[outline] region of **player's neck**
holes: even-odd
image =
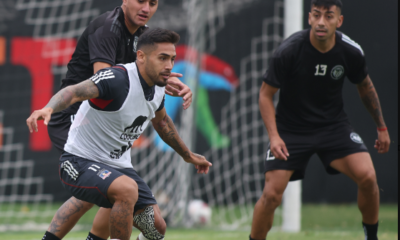
[[[310,31],[310,41],[313,47],[320,52],[323,53],[329,52],[335,45],[336,41],[336,34],[334,34],[328,39],[323,41],[316,39],[316,38],[312,33],[312,31]]]
[[[132,35],[138,30],[140,26],[136,25],[132,23],[125,17],[124,22],[125,20],[125,24],[128,30]]]
[[[130,33],[133,35],[139,28],[141,26],[134,24],[131,20],[130,22],[127,16],[126,8],[123,4],[121,7],[124,14],[124,21],[125,25]]]
[[[154,86],[154,83],[146,73],[145,68],[143,65],[137,64],[138,70],[141,76],[147,84],[150,87]]]

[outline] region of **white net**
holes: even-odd
[[[21,230],[27,231],[38,230],[42,231],[48,228],[49,221],[56,211],[52,206],[53,200],[53,194],[44,194],[44,177],[33,177],[34,165],[34,160],[23,160],[24,147],[22,143],[13,143],[14,128],[2,127],[3,112],[0,112],[0,137],[2,141],[0,147],[0,231]],[[59,59],[65,59],[64,63],[68,62],[76,46],[76,37],[80,36],[90,21],[100,14],[99,10],[93,7],[93,0],[19,0],[15,1],[3,0],[0,4],[0,33],[8,29],[7,21],[14,19],[18,16],[23,18],[25,24],[33,26],[32,38],[43,42],[41,53],[44,59],[52,59],[53,64],[52,69],[53,74],[61,79],[67,71],[66,65],[58,65]],[[63,44],[60,43],[59,39],[64,39]]]
[[[93,7],[93,0],[17,0],[15,4],[15,9],[20,12],[25,14],[24,20],[25,24],[33,26],[33,38],[46,41],[42,49],[42,55],[46,58],[51,58],[56,63],[59,58],[67,58],[67,63],[76,47],[76,42],[75,38],[80,36],[90,22],[91,21],[100,14],[100,10]],[[66,66],[60,66],[53,64],[52,70],[54,74],[64,75],[67,70]],[[62,45],[58,42],[54,40],[63,38],[67,41]]]
[[[205,198],[210,206],[214,207],[213,219],[215,223],[220,223],[222,227],[236,229],[248,225],[251,220],[255,201],[261,196],[264,182],[263,161],[269,141],[267,132],[259,112],[258,98],[262,75],[265,73],[268,60],[274,50],[282,40],[282,29],[283,19],[281,13],[284,4],[280,1],[276,1],[273,16],[265,19],[262,25],[261,36],[251,39],[251,54],[241,60],[240,69],[240,83],[237,90],[231,94],[229,102],[222,110],[220,128],[222,133],[230,137],[231,145],[227,148],[220,150],[211,149],[205,153],[205,156],[213,161],[213,167],[209,174],[205,176],[195,175],[192,181],[192,193],[195,198]]]
[[[268,136],[259,113],[258,102],[258,95],[262,74],[266,71],[267,62],[273,50],[282,40],[282,14],[283,2],[276,0],[274,10],[274,15],[264,19],[260,36],[251,40],[251,53],[241,60],[240,69],[235,69],[239,76],[239,84],[236,90],[230,94],[228,104],[222,108],[220,132],[231,139],[230,147],[220,149],[210,149],[205,154],[206,158],[214,163],[209,175],[196,175],[194,167],[184,162],[177,153],[163,150],[152,143],[156,136],[155,131],[149,126],[141,140],[132,150],[132,162],[134,167],[152,189],[169,226],[185,225],[186,220],[185,216],[188,199],[199,198],[205,200],[213,209],[213,227],[236,228],[249,226],[255,201],[261,196],[264,178],[263,170],[263,161],[268,143]],[[195,93],[199,75],[201,52],[212,53],[217,50],[217,35],[226,26],[225,17],[262,0],[176,0],[181,5],[169,5],[162,1],[157,12],[149,23],[150,27],[154,26],[187,32],[186,45],[194,49],[199,53],[194,60],[190,54],[184,57],[195,65],[195,71],[185,73],[187,83]],[[46,56],[56,59],[71,56],[76,42],[75,38],[79,36],[91,20],[100,14],[99,10],[93,7],[93,0],[17,0],[14,4],[14,10],[24,14],[24,23],[33,26],[33,38],[46,39],[42,52]],[[195,136],[194,125],[195,113],[193,108],[180,115],[175,121],[178,131],[186,143],[193,149]],[[21,201],[34,203],[44,201],[51,202],[51,196],[42,194],[42,189],[38,187],[34,198],[24,197]],[[62,48],[53,42],[55,38],[71,39],[67,45]],[[52,74],[59,74],[61,78],[66,71],[65,66],[54,66]],[[20,153],[19,162],[33,166],[33,162],[22,161],[22,145],[19,150],[11,150]],[[41,180],[28,176],[32,180],[29,184],[36,183],[39,187]],[[55,210],[49,211],[39,213],[52,216]],[[15,210],[6,214],[14,217],[18,215]],[[17,169],[22,169],[23,165],[10,164]],[[9,203],[17,205],[18,201],[14,198]],[[12,147],[4,147],[1,152]],[[17,186],[19,180],[13,180]],[[30,211],[31,215],[36,211]]]
[[[14,128],[3,126],[3,121],[4,113],[0,109],[0,214],[1,218],[0,231],[18,230],[22,227],[26,230],[36,230],[38,226],[37,222],[41,222],[45,218],[54,214],[51,210],[51,204],[54,197],[50,194],[44,194],[44,177],[33,177],[34,165],[34,160],[24,160],[23,156],[24,146],[22,143],[13,143]]]
[[[229,147],[218,150],[212,148],[205,153],[206,158],[214,162],[209,175],[198,175],[192,170],[182,165],[182,161],[176,154],[169,152],[161,152],[156,148],[151,147],[143,150],[133,149],[134,166],[138,169],[155,192],[162,192],[164,203],[159,201],[165,214],[177,224],[181,223],[182,217],[176,218],[175,212],[187,204],[186,190],[190,185],[189,199],[195,198],[205,200],[213,209],[212,225],[219,228],[236,229],[241,227],[248,228],[250,224],[255,201],[261,196],[264,181],[263,164],[264,155],[269,141],[267,133],[259,112],[258,101],[258,94],[261,84],[261,76],[265,73],[268,59],[274,50],[282,40],[283,32],[283,5],[282,1],[276,1],[274,7],[274,15],[264,20],[262,25],[261,36],[251,39],[251,54],[241,60],[240,77],[240,83],[236,91],[230,95],[228,104],[222,109],[220,129],[222,134],[232,139]],[[257,1],[213,1],[192,1],[183,1],[184,14],[166,14],[162,11],[157,13],[149,26],[161,26],[172,29],[181,30],[186,27],[189,35],[187,45],[201,52],[213,53],[216,49],[216,41],[217,33],[225,27],[225,16]],[[187,124],[180,128],[180,135],[184,137],[189,135],[194,138],[193,127],[189,123],[194,124],[193,118],[189,121],[183,114],[179,122]],[[181,10],[170,6],[164,6],[169,13]],[[149,168],[152,175],[143,170]],[[160,173],[152,167],[162,170]],[[208,14],[203,14],[204,8]],[[193,76],[198,83],[197,76]],[[197,89],[192,85],[192,90]]]

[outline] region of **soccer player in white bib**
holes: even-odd
[[[43,109],[34,111],[26,121],[31,132],[37,131],[37,121],[43,119],[46,125],[50,119],[51,114],[63,110],[75,102],[84,101],[80,107],[69,132],[67,142],[64,148],[65,152],[60,159],[59,171],[62,184],[75,198],[92,203],[104,208],[109,208],[109,236],[113,239],[130,240],[132,225],[142,231],[137,239],[164,240],[166,225],[160,214],[160,211],[150,189],[133,168],[129,150],[134,142],[143,132],[150,122],[165,142],[171,146],[186,162],[194,164],[198,173],[208,173],[209,168],[212,164],[202,156],[191,152],[183,142],[166,112],[164,106],[164,88],[171,73],[176,54],[175,45],[179,40],[179,35],[172,31],[158,28],[148,30],[140,36],[137,47],[137,58],[136,62],[123,65],[119,65],[101,70],[89,79],[78,84],[67,87],[58,92]]]
[[[358,185],[358,206],[360,210],[366,240],[377,240],[379,203],[379,191],[374,166],[367,148],[360,137],[353,129],[343,108],[342,87],[346,77],[355,85],[363,102],[377,126],[377,139],[374,146],[379,153],[386,153],[389,149],[390,139],[381,109],[378,96],[368,73],[364,53],[361,47],[347,36],[336,30],[343,24],[342,5],[341,0],[312,0],[309,16],[310,29],[297,32],[285,40],[275,51],[263,80],[259,99],[260,111],[270,137],[270,145],[264,162],[265,168],[265,186],[262,195],[255,206],[250,240],[264,240],[272,225],[275,209],[279,205],[288,182],[304,178],[306,166],[311,156],[317,154],[329,174],[344,173]],[[272,96],[280,89],[279,102],[275,111]]]

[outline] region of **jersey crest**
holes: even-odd
[[[333,67],[331,71],[331,78],[335,80],[338,80],[342,78],[344,74],[345,70],[344,72],[344,67],[340,65],[337,65]]]

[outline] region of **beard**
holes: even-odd
[[[159,73],[152,69],[155,69],[148,65],[146,65],[145,70],[148,77],[152,80],[154,84],[160,87],[163,87],[167,85],[167,80],[164,79],[161,74],[168,74],[172,73],[168,71],[161,72]]]

